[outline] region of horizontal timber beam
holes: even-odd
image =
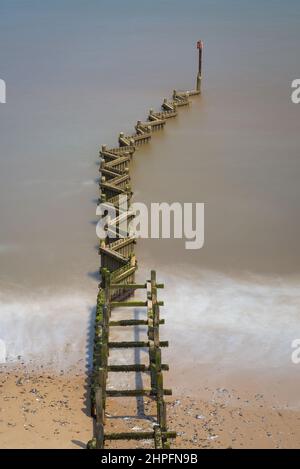
[[[147,306],[147,302],[145,301],[136,301],[120,302],[114,301],[110,303],[110,304],[112,308],[115,307],[145,307]],[[164,306],[164,302],[163,301],[159,301],[156,303],[160,306]]]
[[[125,341],[121,342],[109,342],[108,344],[109,348],[146,348],[150,346],[150,342],[146,341]],[[169,342],[167,341],[160,341],[159,344],[160,347],[167,347],[169,346]]]
[[[131,390],[106,390],[106,395],[109,397],[128,397],[145,396],[152,397],[150,396],[155,396],[157,395],[157,391],[153,389],[135,389]],[[172,390],[170,389],[166,389],[162,390],[164,395],[172,395]]]
[[[130,365],[109,365],[106,369],[110,372],[150,372],[151,370],[150,366],[142,364],[134,364]],[[169,365],[165,364],[161,364],[161,370],[168,371],[169,369]]]
[[[125,432],[121,433],[109,433],[104,435],[104,439],[107,440],[143,440],[154,439],[154,432]],[[161,432],[162,437],[167,438],[176,438],[177,434],[173,431],[167,431],[165,432]]]

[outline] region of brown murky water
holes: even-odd
[[[235,272],[247,271],[266,274],[298,274],[300,251],[298,245],[300,230],[299,216],[300,176],[299,149],[299,111],[282,92],[284,84],[276,91],[267,87],[262,90],[255,86],[250,90],[229,90],[221,95],[210,89],[210,83],[204,82],[202,98],[194,100],[190,109],[181,111],[178,119],[169,123],[164,133],[153,138],[152,145],[140,151],[135,158],[133,178],[138,194],[136,198],[148,204],[152,202],[205,202],[205,246],[199,250],[186,250],[182,240],[146,240],[139,243],[139,258],[151,256],[154,265],[161,264],[167,267],[181,263],[224,272]]]
[[[169,95],[174,87],[189,88],[194,84],[196,64],[195,40],[202,37],[205,42],[203,95],[153,138],[151,145],[138,151],[131,168],[136,200],[147,202],[205,202],[205,246],[199,251],[185,251],[183,240],[140,240],[137,249],[141,278],[154,266],[165,283],[166,314],[170,319],[164,333],[172,338],[171,362],[193,349],[193,365],[278,369],[290,367],[291,342],[300,333],[299,310],[299,198],[300,194],[299,129],[300,106],[291,103],[291,82],[298,74],[300,6],[296,1],[228,2],[191,1],[160,2],[157,9],[130,0],[126,8],[119,2],[90,6],[53,2],[48,6],[38,6],[30,1],[15,8],[8,2],[0,2],[0,39],[5,45],[1,59],[0,77],[7,81],[7,104],[0,107],[0,338],[5,341],[8,360],[18,357],[59,361],[60,366],[75,362],[84,352],[97,289],[98,258],[96,253],[95,210],[98,147],[102,143],[115,144],[119,130],[131,131],[136,119],[144,118],[149,107],[158,108],[163,97]]]

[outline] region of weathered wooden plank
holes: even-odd
[[[134,301],[120,302],[114,301],[116,302],[111,302],[111,306],[112,308],[119,307],[146,307],[147,305],[147,301]],[[160,301],[156,303],[161,306],[164,306],[164,302],[162,301]]]
[[[147,287],[147,283],[139,284],[122,284],[112,283],[111,286],[111,288],[120,288],[135,289],[133,290],[140,289],[146,289]],[[164,287],[164,284],[156,284],[156,288],[161,289],[165,288]]]
[[[145,326],[143,325],[148,326],[148,320],[129,319],[127,320],[110,321],[108,326],[112,327],[123,326],[123,327],[130,326],[140,326],[138,325]],[[161,319],[163,320],[160,320],[160,324],[165,324],[165,320]]]
[[[141,347],[142,348],[146,348],[150,345],[149,341],[125,341],[121,342],[109,342],[108,344],[109,348],[137,348]],[[169,342],[167,341],[163,341],[159,342],[159,347],[167,347],[169,346]]]
[[[130,365],[108,365],[107,370],[110,372],[149,372],[151,371],[150,366],[141,364],[134,364]],[[161,364],[161,370],[168,371],[169,371],[169,365],[165,364]]]
[[[157,395],[157,391],[153,389],[134,389],[132,390],[107,390],[106,393],[108,397],[129,397],[144,396],[148,396],[148,397]],[[172,390],[170,389],[164,389],[163,391],[164,395],[172,395]]]
[[[154,431],[152,432],[133,432],[111,433],[105,433],[104,438],[106,440],[143,440],[154,439]],[[162,436],[169,438],[176,438],[177,434],[173,431],[169,431],[167,432],[162,432]]]
[[[99,252],[117,260],[122,264],[125,264],[129,261],[126,258],[117,252],[113,250],[111,250],[107,247],[101,246],[99,248]]]

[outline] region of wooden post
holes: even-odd
[[[152,270],[151,273],[151,287],[152,303],[156,304],[155,303],[157,302],[157,296],[156,279],[156,271]]]
[[[104,447],[104,417],[103,396],[103,389],[100,387],[98,387],[95,392],[96,410],[96,449],[103,449]]]
[[[199,56],[198,71],[197,77],[196,90],[200,92],[201,90],[202,71],[202,55],[203,47],[203,43],[201,40],[197,42],[197,48],[199,52]]]
[[[154,428],[154,435],[155,449],[163,449],[162,436],[161,430],[159,425],[155,425]]]
[[[163,430],[166,426],[165,415],[164,407],[163,394],[163,376],[161,371],[160,370],[157,374],[157,416],[158,422]]]
[[[110,300],[110,288],[111,278],[110,273],[108,269],[104,268],[103,270],[102,268],[103,276],[103,284],[105,296],[105,302],[108,304]]]
[[[150,369],[151,389],[156,390],[157,388],[157,372],[155,358],[155,349],[153,341],[152,343],[149,347],[149,355]]]
[[[158,348],[160,343],[159,336],[159,326],[160,320],[159,307],[158,303],[155,303],[153,306],[153,339],[155,347]]]
[[[164,400],[163,377],[161,370],[157,373],[157,420],[160,427],[161,432],[167,432],[167,425],[166,408],[166,404]],[[166,449],[170,447],[169,441],[168,441],[167,437],[162,436],[162,445],[164,449]]]

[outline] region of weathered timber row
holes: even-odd
[[[130,210],[130,202],[132,195],[129,170],[130,162],[139,147],[151,141],[153,132],[163,129],[168,119],[177,117],[179,107],[190,105],[190,97],[201,94],[202,66],[202,41],[198,41],[199,65],[195,90],[181,92],[174,90],[171,99],[164,98],[160,111],[150,110],[146,121],[137,121],[134,134],[126,135],[121,131],[118,138],[118,147],[112,148],[102,145],[100,152],[101,161],[100,166],[101,177],[99,182],[100,194],[99,203],[102,209],[109,211],[113,209],[114,216],[109,219],[106,228],[106,236],[100,240],[99,251],[101,258],[100,274],[101,278],[97,299],[95,326],[93,360],[93,370],[91,382],[91,413],[95,420],[94,437],[87,444],[88,449],[102,449],[108,440],[138,440],[151,439],[155,448],[170,448],[170,439],[176,438],[176,433],[168,429],[164,396],[173,394],[170,389],[165,389],[163,383],[163,371],[168,371],[169,365],[161,362],[161,347],[168,347],[168,341],[160,341],[159,326],[164,324],[164,319],[160,319],[160,307],[164,303],[157,298],[157,290],[163,288],[163,284],[157,282],[155,270],[151,271],[150,279],[142,283],[135,283],[135,273],[137,269],[137,263],[134,252],[135,238],[128,231],[128,224],[121,223],[132,219],[135,215]],[[152,431],[117,432],[105,433],[106,403],[108,398],[128,397],[149,396],[156,401],[156,421]],[[109,372],[146,373],[150,375],[151,389],[111,390],[107,388],[107,377]],[[109,353],[112,348],[143,348],[148,350],[149,365],[139,363],[114,365],[109,364]],[[147,326],[147,341],[124,341],[114,342],[110,341],[110,327],[117,326],[130,327]],[[117,308],[145,308],[146,319],[132,319],[112,320],[112,311]],[[146,296],[145,301],[127,301],[138,290],[145,290]]]

